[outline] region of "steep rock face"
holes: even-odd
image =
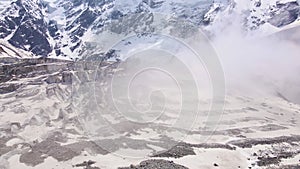
[[[3,11],[1,15],[3,15],[5,19],[0,20],[0,38],[4,38],[8,40],[11,44],[18,48],[20,48],[24,50],[29,51],[36,55],[47,56],[51,51],[51,47],[49,43],[48,38],[47,24],[44,18],[43,9],[43,5],[38,1],[31,1],[17,0],[11,4],[8,8]]]
[[[290,24],[294,22],[299,19],[300,6],[297,0],[283,1],[272,1],[268,2],[266,1],[256,0],[250,2],[248,9],[244,10],[245,19],[245,23],[246,29],[250,30],[254,30],[258,29],[263,25],[267,23],[268,23],[275,27],[280,28]]]
[[[69,57],[72,55],[71,57],[76,58],[81,52],[81,48],[84,41],[83,36],[86,32],[93,24],[96,20],[100,18],[103,13],[108,9],[112,7],[111,0],[106,1],[100,0],[93,1],[89,0],[84,1],[72,0],[67,1],[63,1],[56,3],[58,4],[52,4],[48,5],[48,9],[53,5],[54,7],[54,11],[48,15],[50,16],[54,13],[60,8],[63,12],[59,13],[63,19],[61,24],[54,20],[51,21],[53,28],[59,28],[57,29],[52,29],[51,31],[55,40],[54,50],[56,56],[62,55],[61,56]]]
[[[73,57],[72,52],[80,46],[82,41],[80,38],[83,36],[86,31],[92,24],[103,12],[109,3],[109,1],[88,1],[90,0],[82,1],[71,0],[67,1],[58,1],[54,4],[38,0],[33,1],[29,0],[18,0],[13,2],[1,12],[0,25],[0,38],[5,39],[11,44],[16,47],[31,52],[35,55],[46,57],[52,54],[56,56]]]
[[[277,27],[280,27],[285,26],[291,23],[292,23],[298,19],[300,14],[300,10],[299,5],[297,1],[285,3],[280,2],[276,3],[276,7],[271,13],[271,17],[269,21],[269,23]]]

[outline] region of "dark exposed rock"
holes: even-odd
[[[279,143],[285,143],[300,142],[300,136],[296,135],[294,136],[284,136],[272,138],[253,139],[247,139],[232,141],[227,144],[230,144],[235,145],[242,148],[252,148],[253,146],[260,145],[274,144]]]
[[[70,149],[63,146],[61,146],[53,141],[44,141],[40,143],[39,143],[34,146],[33,146],[32,150],[35,151],[43,153],[48,155],[51,156],[59,161],[66,161],[73,158],[74,157],[79,155],[79,153],[77,153]]]
[[[111,19],[115,20],[118,19],[119,19],[124,16],[123,13],[118,10],[114,10],[111,14]]]
[[[193,148],[197,148],[212,149],[218,149],[216,148],[222,149],[235,150],[236,148],[226,144],[211,143],[193,144],[191,144],[182,142],[177,145],[166,151],[157,153],[151,156],[154,157],[167,157],[180,158],[189,155],[195,155]]]
[[[269,167],[269,169],[299,169],[300,168],[300,164],[296,164],[292,165],[283,165],[276,167]]]
[[[56,83],[61,83],[62,81],[59,75],[52,75],[46,78],[48,79],[44,80],[49,84]]]
[[[72,82],[72,73],[68,72],[63,72],[62,75],[62,83],[67,84],[71,84]]]
[[[258,166],[268,166],[272,164],[278,164],[280,162],[280,158],[278,157],[259,157],[258,159],[259,161],[257,163]]]
[[[76,163],[75,167],[79,167],[86,166],[84,167],[91,166],[93,164],[97,163],[95,162],[90,160],[88,161],[84,161],[83,163],[77,164]]]
[[[52,140],[46,140],[32,146],[32,150],[26,153],[22,154],[20,158],[20,162],[33,166],[35,166],[43,162],[45,158],[44,154],[45,155],[50,156],[54,158],[59,161],[66,161],[71,159],[74,157],[79,155],[81,153],[78,153],[74,151],[69,148],[62,146]]]
[[[264,166],[277,165],[283,160],[281,159],[286,159],[294,157],[300,153],[300,149],[297,150],[297,149],[291,151],[289,148],[285,147],[280,148],[282,149],[274,149],[274,148],[268,151],[268,153],[264,152],[265,151],[260,151],[260,155],[257,158],[257,165],[260,166]]]
[[[88,161],[84,161],[83,163],[77,164],[73,167],[84,167],[84,169],[99,169],[101,168],[90,166],[96,163],[95,162],[90,160]]]
[[[21,124],[18,122],[12,122],[11,125],[12,127],[16,127],[17,129],[21,129]]]
[[[147,4],[150,8],[156,8],[161,7],[164,2],[164,1],[150,0],[143,0],[143,2]]]
[[[129,167],[121,167],[118,169],[188,169],[187,167],[177,164],[172,161],[160,160],[147,160],[140,163],[140,164],[136,166],[132,165]]]
[[[299,2],[295,2],[279,3],[279,1],[276,5],[276,7],[279,9],[275,12],[273,12],[269,21],[270,23],[271,24],[277,27],[280,27],[285,26],[295,21],[299,17],[300,11],[300,7],[298,3]]]
[[[14,60],[14,63],[0,65],[0,77],[4,77],[0,79],[1,84],[0,85],[0,93],[8,93],[16,90],[22,85],[18,83],[2,83],[7,82],[13,80],[13,79],[17,80],[23,78],[27,78],[36,77],[40,75],[46,75],[45,82],[50,84],[55,83],[59,83],[63,82],[63,84],[70,84],[72,80],[72,74],[68,71],[73,70],[73,63],[71,62],[52,59],[23,59],[19,60]],[[57,74],[51,74],[55,72]]]
[[[260,7],[261,5],[261,0],[257,1],[256,1],[254,5],[257,7]]]
[[[9,146],[8,145],[7,147],[5,143],[10,139],[8,138],[1,138],[0,141],[0,157],[4,154],[5,154],[12,150],[14,148]],[[1,132],[3,132],[2,130]]]
[[[10,13],[11,15],[6,16],[4,19],[0,21],[0,26],[1,38],[4,38],[11,34],[11,38],[9,38],[9,42],[16,47],[23,49],[27,51],[31,51],[34,55],[47,56],[52,50],[48,40],[47,29],[47,24],[42,13],[43,7],[42,3],[36,2],[38,3],[33,3],[29,1],[18,0],[12,3],[3,13],[4,14]]]
[[[286,159],[295,157],[296,155],[300,154],[300,149],[299,145],[300,141],[300,136],[296,135],[293,136],[284,136],[272,138],[250,139],[245,139],[234,141],[229,142],[228,144],[236,145],[237,146],[241,148],[252,148],[253,146],[260,145],[271,145],[270,148],[262,149],[261,149],[256,152],[254,152],[252,156],[257,162],[252,165],[256,165],[260,167],[264,166],[279,165],[282,160],[282,159]]]
[[[188,144],[192,147],[201,148],[209,149],[214,148],[226,149],[231,150],[235,150],[236,148],[231,146],[227,144],[211,143],[203,143],[201,144]]]
[[[42,157],[43,154],[39,152],[28,152],[28,153],[21,155],[19,161],[22,163],[24,163],[31,166],[35,166],[39,164],[44,162],[45,157]]]
[[[40,32],[44,32],[44,30],[36,30],[33,25],[32,27],[30,24],[30,26],[25,24],[26,25],[20,25],[12,37],[9,41],[11,44],[17,47],[25,50],[30,51],[36,55],[45,56],[47,56],[52,50],[49,43],[47,39],[48,36]],[[37,23],[32,23],[36,25],[41,24],[42,24],[43,21],[37,21]],[[28,45],[31,47],[27,48],[26,49],[26,45]]]
[[[194,151],[193,152],[193,148],[186,144],[181,144],[183,145],[177,145],[170,149],[170,150],[160,153],[158,153],[152,156],[153,157],[168,157],[179,158],[189,155],[196,155]]]
[[[11,83],[13,84],[1,84],[0,87],[0,94],[4,94],[12,92],[17,90],[21,85],[22,84],[15,84]]]

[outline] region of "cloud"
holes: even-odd
[[[243,95],[262,96],[268,97],[280,94],[293,102],[300,103],[300,80],[299,76],[300,70],[300,47],[299,49],[300,42],[296,35],[300,33],[300,27],[296,27],[292,29],[287,30],[263,37],[246,37],[241,28],[240,24],[231,24],[217,34],[212,40],[212,42],[218,53],[223,66],[226,78],[227,88],[228,92],[238,92]]]

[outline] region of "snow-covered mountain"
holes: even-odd
[[[95,169],[128,168],[180,168],[185,169],[214,168],[272,168],[276,169],[299,168],[300,146],[300,91],[298,73],[300,69],[299,52],[300,22],[299,1],[292,0],[127,0],[0,0],[0,169],[52,169],[91,168]],[[217,83],[222,84],[224,79],[220,78],[216,81],[211,80],[219,71],[209,73],[207,79],[195,70],[202,70],[201,65],[189,58],[184,48],[167,40],[163,43],[152,43],[157,41],[155,34],[146,40],[147,45],[156,45],[164,49],[171,47],[185,66],[178,64],[175,57],[155,58],[156,53],[144,58],[151,63],[150,67],[141,60],[122,62],[110,62],[109,58],[116,58],[127,52],[143,48],[144,34],[152,33],[154,29],[173,30],[174,34],[185,37],[195,29],[188,29],[178,21],[159,24],[153,20],[152,13],[163,13],[170,16],[177,16],[183,20],[191,22],[194,27],[199,28],[211,38],[222,65],[226,82],[225,110],[212,109],[211,99],[194,98],[192,94],[206,95],[205,81],[212,87],[206,91],[219,94],[214,89]],[[119,42],[121,51],[117,49],[106,51],[100,46],[112,40],[134,32],[139,36]],[[156,102],[165,103],[163,112],[140,112],[135,119],[127,105],[135,105],[138,111],[150,106],[156,110],[162,106]],[[193,88],[184,67],[191,72],[199,90]],[[276,32],[276,41],[270,36],[255,39],[251,38],[269,35]],[[227,34],[229,28],[233,34],[243,37],[237,37]],[[191,114],[197,106],[197,117]],[[130,104],[126,104],[125,98],[130,98]],[[128,74],[132,76],[127,86]],[[85,61],[74,62],[77,58]],[[217,100],[222,107],[224,102]],[[92,41],[98,39],[98,45]],[[166,66],[170,62],[171,67],[159,67]],[[156,67],[151,65],[159,63]],[[164,73],[160,75],[157,70]]]
[[[59,58],[64,59],[72,59],[81,58],[90,53],[85,50],[89,50],[88,45],[89,38],[102,33],[105,26],[113,21],[132,14],[149,14],[155,12],[177,16],[193,23],[203,29],[207,31],[210,35],[214,35],[216,31],[220,32],[238,18],[239,22],[246,34],[256,32],[271,33],[293,24],[298,25],[300,12],[299,3],[297,0],[268,0],[264,1],[258,0],[217,0],[213,1],[209,0],[194,0],[190,1],[174,0],[79,0],[6,0],[0,2],[0,38],[5,40],[15,47],[31,53],[38,56]],[[142,27],[146,25],[144,20],[136,20],[130,24],[138,24]],[[121,29],[118,33],[124,33],[125,29]],[[128,27],[133,26],[129,24]]]

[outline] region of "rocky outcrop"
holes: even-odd
[[[141,162],[139,165],[135,166],[136,165],[132,165],[129,167],[121,167],[118,169],[155,169],[153,168],[162,169],[188,169],[187,167],[177,164],[172,161],[160,160],[148,160]]]
[[[300,7],[297,1],[293,1],[295,2],[289,2],[285,3],[279,2],[276,4],[276,6],[275,10],[272,11],[270,15],[269,23],[277,27],[280,27],[285,26],[291,23],[292,23],[298,19],[300,14]]]
[[[73,63],[69,61],[64,61],[53,59],[41,58],[39,59],[29,59],[13,60],[14,63],[8,64],[0,65],[0,77],[2,77],[0,81],[0,93],[2,94],[9,93],[15,91],[20,87],[26,84],[23,82],[17,82],[23,79],[28,79],[32,78],[31,82],[34,84],[39,84],[45,82],[49,84],[54,83],[63,83],[70,84],[72,80],[70,71],[73,70]]]

